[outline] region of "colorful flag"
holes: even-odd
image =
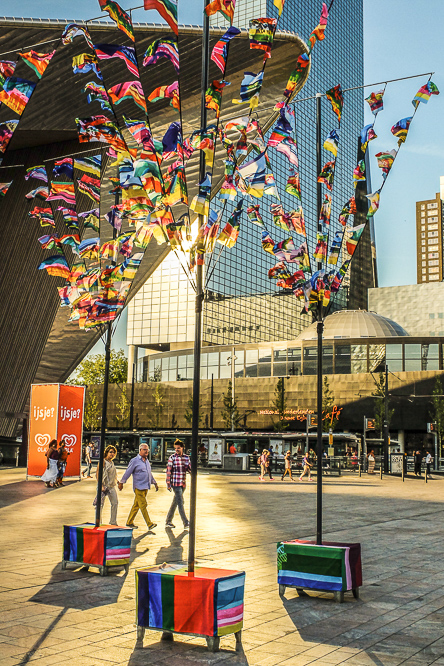
[[[78,182],[77,180],[77,184],[79,191],[83,192],[90,198],[94,201],[98,203],[100,202],[100,180],[90,175],[84,174]]]
[[[348,237],[346,237],[346,249],[350,256],[352,256],[356,248],[358,242],[364,230],[366,223],[360,225],[346,230]]]
[[[400,146],[406,139],[413,116],[402,119],[396,123],[391,129],[392,134],[398,138],[398,146]],[[1,99],[1,92],[0,97]]]
[[[299,174],[291,170],[287,182],[285,189],[287,193],[291,194],[301,200],[301,192],[300,179]]]
[[[220,189],[219,194],[219,198],[222,200],[229,200],[234,201],[237,195],[237,189],[234,183],[233,177],[235,166],[235,162],[229,158],[225,163],[224,181]]]
[[[54,162],[53,173],[56,176],[66,175],[68,177],[72,179],[73,177],[73,157],[68,157],[57,160]]]
[[[253,206],[249,206],[247,209],[247,215],[250,221],[258,226],[263,228],[264,227],[264,223],[259,212],[260,205],[253,205]]]
[[[261,239],[262,248],[264,251],[274,255],[273,249],[275,245],[275,243],[270,236],[268,231],[264,228],[263,232],[262,233],[262,241]]]
[[[25,176],[25,180],[29,180],[31,178],[37,179],[43,181],[44,183],[48,183],[48,179],[46,171],[44,165],[38,165],[40,166],[31,167],[26,170]]]
[[[90,238],[82,240],[79,246],[79,255],[84,259],[97,260],[99,256],[100,242],[100,238]]]
[[[147,110],[144,94],[140,81],[129,81],[115,85],[107,91],[113,104],[117,105],[121,103],[122,101],[132,99],[137,106],[146,112]]]
[[[311,34],[309,38],[310,47],[310,51],[312,50],[317,41],[322,41],[325,37],[325,30],[327,25],[328,15],[328,11],[327,7],[325,3],[323,3],[320,19],[318,24]]]
[[[380,190],[378,190],[378,191],[372,194],[366,195],[366,196],[369,200],[369,208],[367,214],[367,218],[373,217],[377,211],[379,207],[380,203]]]
[[[216,118],[219,118],[220,112],[220,107],[222,100],[222,92],[224,87],[231,84],[224,80],[219,80],[215,79],[210,85],[205,94],[205,108],[214,110],[216,114]]]
[[[211,175],[207,173],[205,178],[199,185],[199,190],[191,202],[190,207],[196,214],[208,215],[209,209],[209,204],[211,189]]]
[[[397,153],[396,149],[393,149],[390,151],[381,152],[375,155],[377,159],[378,167],[382,169],[386,177],[391,168],[396,157]]]
[[[17,127],[19,120],[10,120],[4,122],[0,124],[0,154],[5,152],[14,132]]]
[[[267,146],[277,147],[283,140],[290,137],[293,130],[292,126],[286,117],[285,113],[285,109],[281,108],[280,111],[280,116],[273,128],[273,130],[267,142]]]
[[[253,108],[257,106],[259,94],[262,86],[264,75],[264,71],[260,71],[257,75],[251,72],[244,72],[244,77],[241,83],[240,95],[240,99],[233,99],[231,103],[239,104],[250,101],[250,107]]]
[[[290,137],[286,138],[277,145],[276,146],[276,150],[281,153],[285,155],[291,164],[297,168],[298,168],[298,156],[297,145],[295,141]]]
[[[217,238],[217,242],[231,249],[236,243],[240,229],[240,219],[243,208],[243,200],[241,199],[227,222]]]
[[[81,35],[83,36],[90,47],[94,49],[93,43],[91,39],[90,35],[86,27],[73,23],[67,25],[62,35],[62,43],[65,45],[72,43],[74,38]]]
[[[373,127],[373,124],[369,124],[362,129],[360,135],[361,146],[361,150],[365,153],[369,142],[377,138],[376,134]]]
[[[339,130],[334,129],[330,132],[325,141],[323,145],[324,149],[330,152],[336,157],[337,155],[339,139]]]
[[[207,16],[211,16],[218,12],[220,12],[230,23],[232,26],[236,0],[214,0],[205,7],[205,11]]]
[[[77,214],[75,210],[71,208],[67,208],[62,206],[58,206],[57,211],[61,212],[65,225],[71,228],[78,229],[78,218]]]
[[[364,160],[360,160],[357,165],[354,169],[353,172],[353,177],[354,185],[356,188],[357,182],[366,180],[366,169],[365,162]]]
[[[6,79],[2,89],[0,92],[0,102],[2,102],[19,115],[22,114],[37,84],[27,80],[12,76]]]
[[[290,257],[291,253],[294,253],[296,249],[294,243],[293,239],[290,237],[276,243],[273,248],[273,253],[276,258],[280,261],[285,261]]]
[[[43,250],[49,249],[47,250],[56,250],[58,253],[63,255],[63,249],[61,246],[60,239],[55,235],[45,235],[38,238]]]
[[[74,182],[55,181],[51,181],[50,193],[46,201],[56,201],[61,200],[66,202],[69,206],[75,207],[75,197]]]
[[[78,157],[74,158],[74,168],[85,172],[96,177],[100,177],[101,169],[101,155],[99,154],[94,156],[88,157]]]
[[[7,183],[0,183],[0,198],[3,198],[6,194],[13,181],[11,181]]]
[[[344,231],[336,231],[330,250],[330,253],[328,259],[328,265],[336,265],[339,257],[340,249],[341,251],[342,242]]]
[[[345,226],[349,216],[352,214],[356,214],[357,210],[356,205],[355,198],[353,195],[349,200],[344,206],[339,216],[339,222],[344,226]]]
[[[145,53],[143,64],[145,67],[156,63],[161,57],[165,57],[171,61],[176,72],[179,73],[179,51],[176,37],[165,38],[157,39],[149,45]]]
[[[93,81],[89,81],[86,85],[82,90],[83,93],[89,91],[87,97],[87,102],[90,103],[97,101],[100,103],[102,110],[107,110],[112,112],[112,107],[107,93],[104,86],[97,83]]]
[[[343,96],[342,89],[340,83],[334,87],[326,92],[326,96],[331,103],[332,109],[337,116],[339,124],[341,120],[343,105]]]
[[[415,109],[417,108],[420,102],[427,103],[432,95],[438,95],[439,91],[436,85],[432,81],[428,81],[426,85],[420,88],[412,101],[412,103]]]
[[[332,202],[332,197],[328,193],[324,195],[324,199],[321,208],[319,221],[323,224],[330,225],[331,208]]]
[[[271,58],[271,50],[277,23],[277,19],[267,18],[250,19],[249,28],[249,33],[250,49],[258,49],[264,51],[264,58]]]
[[[49,275],[57,277],[69,278],[70,274],[70,269],[67,262],[65,258],[59,255],[55,255],[48,258],[41,262],[41,263],[38,267],[39,270],[46,269]]]
[[[129,151],[117,125],[104,115],[98,115],[83,119],[76,118],[75,120],[79,137],[79,142],[99,141],[111,145],[115,150],[123,153]]]
[[[376,92],[377,93],[372,92],[365,100],[369,104],[371,112],[376,116],[379,112],[379,111],[383,110],[383,97],[385,89],[381,90]]]
[[[50,61],[55,54],[55,50],[51,51],[52,52],[46,54],[37,52],[33,50],[28,51],[30,52],[19,53],[19,55],[26,63],[35,72],[39,79],[42,77]]]
[[[344,277],[349,267],[350,263],[350,259],[347,259],[342,265],[340,269],[336,274],[331,284],[331,292],[335,292],[339,291],[341,285]]]
[[[95,55],[86,53],[82,53],[74,57],[72,61],[73,73],[76,74],[84,74],[92,72],[102,81],[102,74],[101,74],[97,57]]]
[[[47,187],[43,186],[40,186],[25,195],[25,198],[30,199],[37,198],[45,201],[49,195],[49,191]]]
[[[302,80],[304,76],[304,71],[309,64],[310,60],[309,56],[305,53],[302,53],[297,60],[297,64],[296,68],[292,71],[290,75],[285,89],[283,94],[287,99],[291,97],[295,93],[296,89]]]
[[[144,0],[144,9],[149,10],[154,9],[161,15],[168,24],[174,33],[178,36],[178,15],[177,0]]]
[[[318,177],[317,182],[325,184],[329,190],[332,190],[334,178],[335,165],[335,161],[328,161],[323,167]]]
[[[219,69],[223,72],[225,71],[227,57],[228,55],[228,46],[230,41],[235,37],[241,33],[241,32],[237,27],[231,26],[214,46],[211,55],[211,59],[215,62]]]
[[[30,217],[39,221],[42,227],[46,226],[50,226],[55,227],[54,216],[51,208],[47,207],[35,206],[28,214]]]
[[[321,262],[327,257],[327,250],[328,232],[317,232],[317,242],[315,250],[313,256],[316,261]]]
[[[17,63],[13,61],[0,61],[0,87],[4,87],[3,86],[6,80],[12,76],[15,70]]]
[[[285,1],[286,0],[273,0],[274,7],[275,6],[278,10],[279,14],[279,18],[280,17],[284,7]]]
[[[80,243],[80,239],[78,234],[67,234],[60,237],[60,243],[63,245],[67,245],[71,247],[72,251],[75,255],[79,254],[78,248]]]
[[[122,9],[118,3],[113,0],[99,0],[99,3],[102,10],[108,12],[109,16],[114,20],[120,30],[122,30],[134,43],[135,39],[131,19],[129,15]]]
[[[161,100],[165,98],[170,99],[170,105],[174,108],[179,111],[180,110],[179,93],[179,84],[177,80],[171,84],[158,87],[152,91],[148,97],[148,101],[155,102]]]
[[[94,44],[94,50],[99,60],[105,60],[115,58],[120,58],[126,65],[131,74],[139,79],[139,73],[135,51],[135,48],[131,46],[120,46],[112,44]]]
[[[304,236],[306,235],[303,211],[301,206],[289,213],[285,213],[282,204],[271,204],[270,209],[275,225],[284,230],[285,231],[294,231]]]

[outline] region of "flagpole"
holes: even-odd
[[[317,489],[317,509],[316,532],[316,541],[317,545],[322,545],[322,457],[323,453],[322,442],[322,364],[323,334],[324,323],[323,322],[323,303],[319,300],[317,310],[317,445],[316,449],[317,463],[317,475],[316,479]],[[317,174],[321,174],[322,164],[322,154],[321,103],[321,93],[316,93],[316,144]],[[322,223],[320,219],[320,215],[322,203],[322,184],[317,181],[317,199],[318,231],[322,231]],[[318,262],[317,267],[318,271],[322,269],[322,262]]]
[[[191,476],[189,546],[188,551],[188,573],[194,573],[195,563],[196,517],[197,481],[197,468],[199,420],[200,384],[200,368],[202,321],[202,312],[204,295],[203,288],[203,266],[198,257],[196,268],[195,330],[194,335],[194,363],[193,386],[192,430],[191,453]],[[207,110],[205,106],[205,93],[208,87],[209,53],[209,18],[204,10],[208,3],[204,0],[202,47],[201,100],[201,119],[200,123],[201,131],[205,130],[207,123]],[[205,157],[204,152],[200,150],[199,183],[204,180],[206,173]],[[204,215],[198,214],[199,229],[204,225]]]

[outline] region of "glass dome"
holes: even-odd
[[[340,310],[326,317],[324,321],[324,330],[323,335],[324,339],[369,338],[405,337],[409,334],[398,324],[392,320],[372,312],[361,310]],[[316,322],[314,322],[303,331],[297,338],[297,340],[312,340],[317,338]]]

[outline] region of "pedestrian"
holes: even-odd
[[[263,449],[263,451],[259,458],[260,466],[261,471],[260,474],[259,480],[264,481],[266,465],[267,456],[268,452],[267,449]]]
[[[269,450],[265,450],[265,474],[267,474],[268,473],[270,480],[275,480],[272,476],[272,457]]]
[[[237,451],[236,447],[234,443],[233,442],[229,448],[229,453],[233,455],[237,453]]]
[[[431,453],[428,451],[426,451],[426,456],[425,460],[426,466],[426,476],[431,479],[431,466],[433,459]]]
[[[370,474],[374,474],[375,462],[375,457],[374,450],[372,450],[368,453],[367,458],[367,462],[368,464],[367,469],[367,473]]]
[[[158,525],[150,519],[147,508],[147,501],[146,496],[152,485],[154,485],[157,493],[158,489],[158,485],[152,474],[151,466],[148,460],[148,445],[144,443],[139,445],[139,453],[136,457],[131,459],[127,468],[118,485],[119,490],[122,490],[124,484],[131,475],[133,476],[133,487],[135,498],[126,523],[127,527],[138,528],[134,524],[134,520],[139,510],[140,510],[149,530],[153,529]]]
[[[87,472],[87,478],[92,478],[91,474],[92,460],[91,455],[92,457],[92,451],[91,446],[89,443],[86,445],[85,454],[86,467],[82,472],[82,478]]]
[[[57,466],[58,455],[57,446],[57,440],[53,439],[49,444],[48,449],[45,453],[45,456],[47,460],[47,464],[46,469],[44,473],[40,479],[45,482],[46,486],[54,489],[58,471]]]
[[[172,522],[177,507],[185,529],[189,527],[189,522],[185,512],[183,495],[186,488],[186,474],[191,472],[191,465],[189,456],[184,453],[184,443],[177,438],[174,443],[175,452],[168,459],[166,474],[166,484],[169,491],[174,493],[174,497],[166,518],[166,527],[172,528],[176,527]]]
[[[273,463],[274,455],[273,446],[270,446],[268,450],[269,454],[269,459],[270,469],[271,471],[273,467]],[[276,467],[275,468],[276,470]]]
[[[256,470],[257,470],[258,466],[258,463],[259,453],[257,448],[255,448],[253,453],[252,456],[252,461],[254,465]]]
[[[59,444],[57,466],[58,470],[56,482],[56,486],[63,486],[63,477],[66,469],[68,456],[69,456],[69,451],[67,451],[65,441],[62,439]]]
[[[295,481],[294,480],[292,476],[292,471],[291,467],[292,463],[291,456],[291,452],[292,451],[288,450],[285,455],[284,462],[285,468],[281,478],[283,481],[288,472],[291,481]]]
[[[421,471],[422,459],[423,457],[420,450],[415,451],[414,460],[414,470],[415,476],[417,476],[421,477]]]
[[[303,472],[299,478],[300,482],[305,475],[306,474],[308,474],[308,481],[312,481],[311,472],[312,463],[310,462],[310,458],[309,453],[305,453],[303,460]]]
[[[105,497],[108,497],[111,507],[110,519],[109,524],[112,525],[117,525],[118,496],[116,488],[117,484],[117,471],[113,461],[117,454],[117,449],[111,445],[106,447],[104,454],[104,466],[102,480],[101,509],[103,509]],[[99,469],[97,466],[96,477],[97,479]]]

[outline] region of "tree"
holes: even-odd
[[[192,426],[192,421],[193,401],[193,397],[191,396],[187,402],[186,405],[186,410],[184,414],[184,416],[185,420],[190,427]],[[198,422],[199,427],[200,427],[203,416],[202,411],[202,406],[200,401],[199,406],[199,424]]]
[[[227,393],[223,393],[223,404],[224,408],[221,414],[221,416],[227,429],[227,430],[231,430],[234,424],[235,429],[239,420],[239,414],[235,398],[233,401],[232,390],[232,383],[230,379],[228,386]]]
[[[85,358],[77,367],[75,371],[75,375],[69,379],[67,383],[71,384],[92,385],[103,384],[105,372],[105,354],[97,354]],[[127,379],[128,361],[122,348],[118,351],[112,349],[110,360],[109,383],[126,383]]]
[[[441,376],[438,376],[435,381],[435,385],[433,390],[432,407],[430,414],[432,422],[436,423],[436,430],[438,437],[439,448],[438,449],[438,454],[441,450],[441,445],[444,432],[444,400]]]
[[[333,392],[330,389],[328,380],[327,376],[324,376],[323,385],[322,409],[324,418],[328,414],[332,415],[332,411],[335,403],[334,396]],[[334,431],[337,425],[339,419],[335,416],[323,419],[323,431],[327,433],[330,429]]]
[[[275,412],[278,412],[279,419],[276,421],[272,418],[273,426],[275,431],[280,432],[288,428],[289,424],[284,422],[285,408],[286,410],[287,402],[285,388],[284,378],[279,378],[275,390],[275,397],[272,406]]]
[[[152,416],[148,417],[151,424],[154,428],[158,429],[160,426],[160,422],[164,407],[164,390],[160,384],[161,383],[156,383],[156,386],[152,394],[154,401],[153,412]]]
[[[383,437],[385,414],[385,377],[383,372],[380,372],[378,380],[374,379],[375,385],[375,391],[371,394],[374,398],[374,407],[375,411],[374,415],[375,419],[375,428],[380,434],[380,438]],[[390,409],[390,402],[387,396],[388,408],[387,412],[388,416],[388,427],[390,426],[390,422],[394,412],[394,409]]]
[[[154,370],[153,374],[148,377],[148,381],[153,382],[161,382],[162,376],[162,372],[160,366],[156,366]]]
[[[85,402],[84,419],[84,426],[86,430],[97,430],[100,426],[100,408],[97,400],[97,396],[94,388],[88,389],[87,397]]]
[[[130,402],[128,399],[126,391],[126,386],[124,385],[121,392],[120,398],[116,405],[117,411],[118,413],[116,417],[117,426],[123,426],[126,420],[129,416],[130,410]]]

